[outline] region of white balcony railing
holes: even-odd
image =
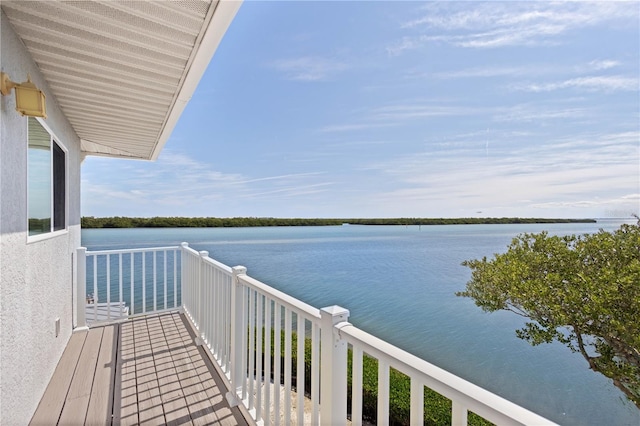
[[[85,267],[83,271],[78,271],[79,282],[78,293],[78,300],[87,302],[82,312],[78,312],[78,319],[84,314],[84,320],[91,325],[164,310],[176,309],[182,306],[180,279],[181,270],[180,265],[181,247],[176,246],[145,249],[90,251],[80,247],[77,252],[79,269]]]
[[[245,267],[230,267],[211,259],[206,251],[197,252],[184,243],[179,247],[88,252],[83,248],[78,249],[78,298],[84,298],[84,291],[93,292],[93,308],[78,310],[78,325],[84,325],[84,314],[88,322],[111,321],[127,317],[172,309],[182,309],[197,330],[199,343],[207,349],[223,371],[230,392],[227,397],[233,403],[242,404],[258,424],[346,424],[348,401],[348,354],[350,349],[352,362],[351,419],[355,426],[363,423],[363,356],[375,358],[378,364],[377,424],[388,424],[390,399],[390,372],[392,368],[408,376],[411,384],[410,401],[411,424],[422,424],[424,413],[424,387],[429,388],[452,401],[452,425],[466,425],[469,410],[496,424],[554,424],[548,420],[439,368],[359,329],[348,322],[349,311],[338,306],[316,309],[249,276]],[[97,301],[117,308],[118,316],[107,311],[105,318],[99,318]]]

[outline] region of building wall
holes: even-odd
[[[80,243],[80,140],[57,105],[55,98],[28,52],[13,30],[5,14],[1,12],[0,65],[13,81],[24,82],[29,72],[33,82],[46,94],[48,118],[44,121],[59,141],[67,150],[67,191],[68,203],[67,218],[68,230],[59,232],[39,241],[28,241],[27,216],[27,119],[15,111],[15,93],[0,97],[0,373],[0,425],[27,424],[33,414],[72,333],[75,289],[73,266],[73,253]],[[60,318],[60,335],[55,335],[55,318]]]

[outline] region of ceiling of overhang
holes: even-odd
[[[93,1],[19,1],[2,0],[0,5],[40,69],[58,103],[81,139],[82,151],[88,154],[145,159],[156,159],[190,97],[241,2],[209,0]]]

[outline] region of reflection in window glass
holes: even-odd
[[[53,227],[54,231],[61,230],[66,228],[66,164],[65,153],[55,141],[53,143],[53,174]]]
[[[35,118],[29,118],[28,139],[29,137],[28,152],[28,203],[29,235],[35,235],[43,233],[50,232],[51,228],[52,199],[51,138],[49,134]]]

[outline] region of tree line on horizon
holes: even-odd
[[[521,218],[386,218],[284,218],[260,217],[235,217],[229,218],[207,217],[153,217],[149,218],[129,217],[100,217],[86,216],[81,218],[81,227],[87,229],[114,228],[170,228],[203,227],[263,227],[286,226],[339,226],[344,224],[355,225],[448,225],[471,224],[506,224],[543,223],[596,223],[595,219]]]

